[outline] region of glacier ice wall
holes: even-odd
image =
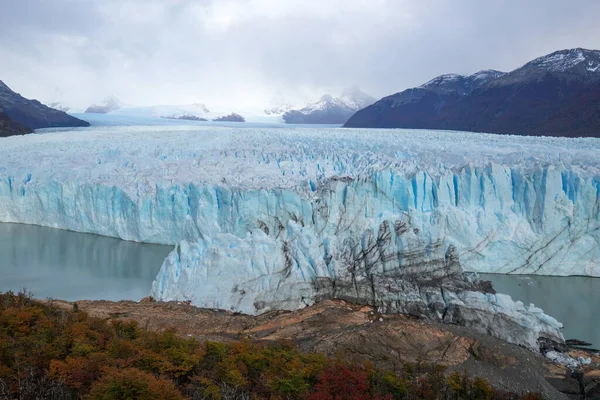
[[[456,247],[465,270],[505,273],[600,276],[600,206],[599,141],[595,139],[534,138],[430,131],[381,131],[328,129],[230,129],[214,127],[99,127],[95,131],[58,133],[3,139],[0,145],[0,221],[28,223],[117,237],[129,240],[167,244],[205,241],[244,240],[259,229],[275,239],[281,248],[290,223],[299,223],[319,250],[311,256],[317,261],[329,257],[328,251],[347,239],[358,240],[364,231],[377,230],[384,221],[394,224],[401,219],[414,234],[415,239],[428,246],[439,242]]]

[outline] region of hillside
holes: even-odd
[[[31,130],[20,124],[11,120],[0,108],[0,137],[5,137],[9,136],[26,134],[31,132]]]
[[[156,398],[227,399],[265,398],[330,400],[343,398],[349,400],[386,399],[540,399],[536,392],[549,399],[567,398],[550,384],[579,387],[565,369],[529,351],[486,336],[477,336],[464,329],[442,326],[404,316],[382,316],[373,309],[340,301],[327,301],[298,312],[277,312],[255,317],[214,310],[198,309],[182,303],[157,303],[148,298],[139,303],[35,301],[24,295],[0,294],[0,343],[11,343],[2,349],[0,360],[0,397],[29,399],[40,398],[70,399],[83,397],[93,399],[121,398],[138,399]],[[119,390],[130,390],[127,397],[118,396]]]
[[[453,74],[440,76],[419,87],[410,89],[384,98],[353,115],[344,126],[350,127],[404,128],[457,130],[507,134],[582,137],[600,137],[600,51],[579,48],[559,51],[536,59],[509,73],[489,70],[466,76]]]
[[[29,100],[11,90],[7,85],[0,81],[0,107],[9,118],[18,123],[28,128],[33,129],[56,127],[84,127],[89,126],[89,123],[78,119],[69,115],[64,112],[46,106],[36,100]]]

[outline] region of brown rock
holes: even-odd
[[[155,300],[152,296],[148,296],[143,298],[140,300],[140,303],[154,303],[155,301]]]

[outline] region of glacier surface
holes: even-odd
[[[406,223],[412,233],[410,239],[428,246],[440,242],[457,248],[463,268],[472,271],[506,273],[600,276],[600,141],[596,139],[571,139],[501,136],[455,132],[380,130],[238,128],[186,126],[107,126],[85,131],[73,131],[1,139],[0,149],[0,221],[35,224],[138,241],[177,245],[180,241],[225,247],[252,242],[260,230],[276,248],[300,234],[313,240],[307,247],[316,267],[333,254],[346,239],[359,240],[367,230],[377,231],[384,221]]]
[[[331,296],[369,303],[387,312],[405,312],[469,326],[535,349],[539,336],[561,341],[560,324],[532,305],[528,307],[505,296],[483,293],[462,277],[462,270],[501,273],[600,276],[600,140],[502,136],[471,133],[409,130],[365,130],[254,127],[242,128],[191,125],[109,126],[0,139],[0,222],[27,223],[146,242],[177,245],[164,262],[151,291],[158,299],[190,299],[195,305],[255,313],[276,309],[295,309]]]

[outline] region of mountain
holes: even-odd
[[[318,102],[310,104],[303,108],[298,110],[292,109],[283,114],[283,119],[285,123],[303,124],[343,124],[357,111],[373,103],[375,99],[368,95],[362,92],[358,88],[354,87],[343,91],[341,97],[333,97],[327,94],[322,96]]]
[[[213,119],[213,121],[230,122],[245,122],[245,118],[238,114],[234,112],[231,113],[231,114]]]
[[[11,90],[7,85],[0,81],[0,107],[9,118],[18,123],[30,129],[35,129],[53,127],[68,127],[89,126],[89,123],[78,119],[69,115],[64,112],[46,106],[36,100],[30,100],[25,98]]]
[[[574,137],[583,136],[600,137],[600,51],[577,48],[559,51],[536,59],[509,73],[489,70],[466,76],[453,74],[442,75],[420,86],[384,98],[353,115],[344,126],[350,127],[405,128],[459,130],[507,134],[562,136]]]
[[[16,135],[20,135],[24,134],[31,133],[31,129],[28,128],[12,120],[0,109],[0,137],[6,137]]]
[[[187,114],[183,114],[185,115],[173,116],[163,116],[160,118],[167,119],[181,120],[198,121],[208,121],[207,119],[203,118],[193,115]]]
[[[118,110],[121,108],[121,103],[116,97],[112,96],[105,99],[102,104],[97,105],[97,104],[91,106],[86,109],[84,113],[106,114],[110,112]]]

